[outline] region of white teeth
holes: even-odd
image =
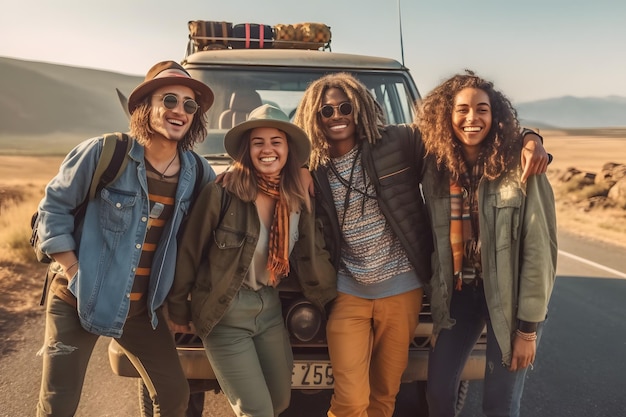
[[[173,119],[168,119],[168,122],[174,124],[181,126],[183,125],[183,122],[179,120]]]
[[[265,158],[260,158],[262,162],[272,162],[278,159],[275,157],[263,157]]]
[[[478,132],[482,130],[482,128],[480,127],[465,127],[462,129],[466,132]]]
[[[331,130],[339,130],[344,129],[348,126],[346,125],[335,125],[328,128]]]

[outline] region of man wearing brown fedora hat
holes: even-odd
[[[193,78],[176,62],[166,61],[155,64],[148,72],[143,82],[131,93],[128,103],[131,143],[126,163],[117,178],[88,201],[82,223],[75,228],[74,211],[86,198],[103,146],[103,137],[97,137],[82,142],[67,155],[58,173],[48,185],[38,209],[39,219],[40,249],[56,262],[59,272],[54,277],[47,296],[45,341],[39,354],[43,357],[42,382],[37,410],[37,416],[70,416],[75,414],[91,352],[100,335],[115,338],[142,377],[153,401],[155,416],[184,416],[189,395],[189,388],[180,364],[174,343],[162,311],[162,305],[173,281],[177,244],[176,237],[184,216],[190,208],[197,173],[203,172],[202,183],[215,179],[215,174],[204,158],[195,158],[191,150],[195,143],[203,140],[206,134],[205,113],[213,103],[213,93],[209,87]]]

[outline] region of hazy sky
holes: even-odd
[[[332,51],[376,55],[402,60],[400,44],[399,14],[403,30],[404,60],[423,95],[449,76],[468,68],[491,80],[515,102],[571,95],[581,97],[626,96],[626,2],[614,0],[472,0],[317,0],[311,1],[289,0],[185,0],[181,1],[145,0],[2,0],[0,20],[0,56],[109,70],[143,76],[152,64],[165,59],[182,60],[188,37],[187,21],[192,20],[211,20],[274,25],[279,23],[322,22],[332,27]]]

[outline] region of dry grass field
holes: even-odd
[[[0,155],[0,240],[0,305],[14,311],[28,308],[37,303],[44,266],[35,262],[28,240],[30,233],[29,220],[43,194],[44,186],[57,172],[62,156]],[[601,131],[542,131],[546,148],[555,157],[548,170],[557,198],[557,216],[560,229],[586,237],[626,247],[626,210],[598,208],[589,210],[579,204],[572,203],[569,193],[556,179],[561,171],[571,167],[590,172],[598,172],[606,162],[626,163],[626,128]]]

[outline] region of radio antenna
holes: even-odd
[[[402,28],[401,9],[400,0],[398,0],[398,17],[399,23],[400,39],[401,57],[401,61],[403,67],[405,65],[404,60],[403,39]]]

